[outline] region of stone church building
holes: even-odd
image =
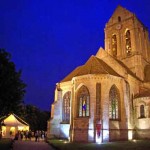
[[[60,82],[56,84],[55,95],[55,100],[51,107],[51,118],[48,124],[48,136],[51,137],[67,138],[71,141],[77,141],[100,142],[120,140],[142,139],[149,138],[150,140],[150,46],[148,30],[136,16],[135,14],[120,6],[118,6],[105,26],[105,49],[101,48],[98,50],[97,54],[90,57],[84,65],[78,67],[74,70]]]

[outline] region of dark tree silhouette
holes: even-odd
[[[11,55],[3,49],[0,49],[0,116],[2,116],[12,112],[18,114],[18,113],[20,106],[23,102],[23,97],[25,93],[25,86],[26,86],[21,79],[21,70],[17,71],[16,70],[15,65],[11,60]]]
[[[46,131],[47,129],[47,122],[50,116],[50,112],[46,111],[43,111],[36,107],[36,106],[31,105],[27,105],[26,104],[25,109],[26,114],[24,118],[27,122],[28,124],[29,122],[30,128],[33,132],[34,131],[38,130],[42,130]]]

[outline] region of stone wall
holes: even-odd
[[[88,137],[89,123],[89,119],[87,118],[81,118],[83,119],[77,118],[79,119],[74,119],[73,132],[73,141],[75,141],[80,142],[78,141],[87,142],[88,141]]]

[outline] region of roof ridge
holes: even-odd
[[[73,76],[74,77],[90,74],[107,74],[121,77],[114,69],[101,59],[96,57],[97,56],[91,55],[91,57],[87,60],[85,64],[79,67],[78,67],[74,70],[67,76],[62,80],[60,81],[63,82],[64,82],[72,80]]]
[[[99,58],[95,57],[96,61],[101,64],[99,65],[103,67],[102,68],[106,73],[110,74],[104,67],[102,63],[100,62],[106,63],[104,61]]]
[[[18,116],[13,113],[13,114],[17,119],[19,121],[18,119],[20,119],[24,124],[29,125],[28,123],[23,120]]]
[[[89,58],[91,58],[91,61],[95,59],[94,55],[93,55]],[[92,69],[93,65],[92,67],[92,62],[91,64],[89,74],[91,73]]]

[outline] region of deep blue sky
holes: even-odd
[[[119,4],[136,14],[141,21],[150,29],[150,0],[0,0],[0,48],[5,48],[12,56],[12,60],[16,65],[17,69],[22,69],[22,79],[27,85],[25,98],[24,99],[26,104],[33,104],[44,110],[50,110],[50,106],[54,99],[54,94],[55,84],[61,80],[76,67],[85,63],[90,56],[90,55],[95,54],[100,46],[104,47],[104,31],[105,23],[108,21],[115,9]]]

